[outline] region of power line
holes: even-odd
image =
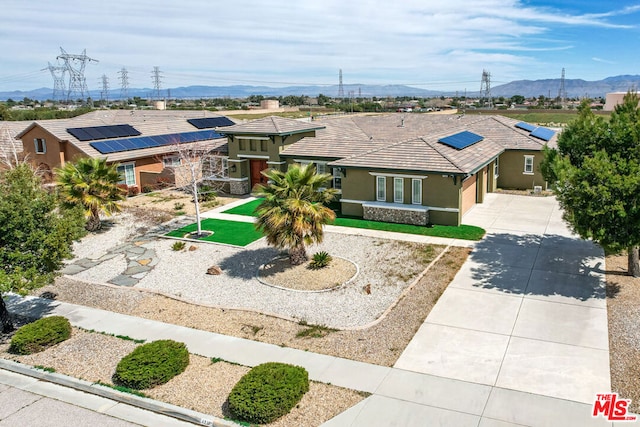
[[[84,73],[87,62],[98,62],[98,60],[91,58],[86,55],[86,48],[80,55],[74,54],[69,54],[60,46],[61,54],[56,58],[63,60],[70,79],[67,96],[67,100],[70,100],[72,96],[77,99],[78,98],[84,101],[86,93],[88,96],[88,90]]]
[[[129,99],[128,92],[129,86],[128,73],[127,69],[125,67],[121,67],[123,68],[118,72],[119,76],[120,84],[121,84],[120,99],[125,100],[125,101]]]
[[[154,67],[151,73],[152,75],[152,82],[153,82],[155,98],[160,100],[161,80],[161,76],[162,72],[160,70],[158,66],[154,66]]]

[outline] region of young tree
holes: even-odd
[[[265,234],[268,243],[282,249],[288,248],[291,265],[298,265],[304,263],[308,258],[306,251],[306,245],[316,242],[320,243],[323,239],[323,226],[335,218],[335,213],[325,205],[333,200],[336,193],[335,189],[327,188],[332,176],[327,174],[316,174],[315,165],[310,164],[302,167],[295,165],[291,166],[286,173],[272,169],[262,173],[269,179],[270,184],[257,187],[257,195],[264,198],[263,202],[257,207],[258,216],[256,224],[256,228]]]
[[[82,206],[87,218],[86,227],[87,231],[95,231],[101,228],[100,212],[111,215],[121,210],[119,202],[125,199],[124,190],[117,186],[121,178],[117,170],[117,165],[107,165],[106,159],[94,158],[80,158],[76,163],[68,163],[55,171],[60,194],[65,206]]]
[[[557,197],[564,211],[564,218],[581,237],[588,238],[611,250],[628,250],[628,274],[640,278],[640,267],[638,259],[638,248],[640,244],[640,111],[637,93],[627,93],[622,104],[616,107],[608,122],[592,113],[587,102],[582,103],[578,118],[563,131],[558,140],[558,149],[547,151],[542,169],[548,179],[556,179],[555,188]]]
[[[0,172],[0,294],[7,292],[23,292],[40,287],[50,282],[62,264],[62,260],[71,256],[71,243],[83,235],[84,218],[81,209],[67,209],[59,206],[56,196],[44,190],[41,185],[40,177],[25,163],[20,163],[14,167]],[[0,297],[0,327],[5,333],[13,328],[4,301]]]
[[[226,173],[221,157],[215,155],[210,152],[211,148],[202,143],[197,143],[193,144],[174,144],[173,147],[178,158],[180,159],[179,164],[170,166],[173,172],[177,187],[183,187],[192,195],[196,214],[197,233],[196,237],[203,235],[201,223],[200,201],[202,197],[201,186],[203,179],[210,178],[220,178]],[[222,188],[221,180],[219,185],[210,185],[208,191],[214,192]],[[214,184],[217,181],[209,181]]]

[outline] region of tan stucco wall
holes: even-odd
[[[541,151],[509,150],[500,155],[499,166],[499,175],[497,184],[499,188],[514,189],[533,189],[533,186],[545,186],[545,182],[540,171],[540,164],[543,159],[543,155]],[[533,164],[534,174],[524,174],[525,155],[534,155],[534,160]]]
[[[428,174],[426,179],[422,179],[422,205],[437,208],[459,208],[461,189],[461,181],[459,177],[454,182],[454,178],[440,174]],[[370,170],[347,169],[346,177],[342,179],[342,199],[361,201],[376,201],[376,177],[370,174]],[[445,212],[434,210],[429,211],[430,222],[439,224],[452,225],[459,225],[461,214],[457,212]],[[362,216],[363,212],[361,204],[344,202],[342,206],[342,212],[347,215]],[[404,204],[412,204],[412,178],[404,178]],[[393,203],[393,176],[386,176],[386,202]],[[390,173],[387,171],[371,171],[381,173]],[[396,176],[403,176],[399,172]]]

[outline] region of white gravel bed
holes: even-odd
[[[109,249],[113,247],[126,242],[131,236],[135,234],[137,229],[141,224],[136,222],[134,218],[129,214],[125,212],[112,217],[103,218],[103,221],[112,222],[113,225],[104,224],[103,229],[96,233],[89,233],[78,242],[73,242],[73,253],[75,259],[80,258],[97,259],[106,254]]]
[[[119,275],[127,269],[127,261],[124,254],[117,254],[115,257],[105,261],[88,270],[83,271],[77,274],[73,275],[74,278],[87,281],[105,283]]]
[[[330,292],[318,293],[295,292],[274,288],[260,283],[255,277],[259,266],[272,259],[279,253],[262,239],[242,249],[212,244],[197,244],[197,250],[176,252],[171,249],[174,240],[159,239],[143,245],[155,249],[160,262],[135,286],[162,292],[196,302],[229,308],[251,309],[303,320],[309,323],[341,328],[365,325],[373,321],[396,300],[402,291],[416,275],[412,274],[402,278],[396,276],[409,268],[417,271],[412,261],[412,249],[405,244],[389,240],[330,233],[325,233],[325,241],[320,245],[309,247],[309,254],[322,250],[355,262],[361,268],[358,276],[346,286]],[[105,281],[105,270],[111,269],[111,278],[119,273],[114,267],[104,268],[97,266],[82,273],[82,280]],[[222,268],[223,274],[218,276],[206,275],[206,269],[215,264]],[[369,284],[372,293],[368,294],[362,288]]]

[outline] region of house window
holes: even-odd
[[[256,151],[256,141],[254,140],[250,140],[250,151]]]
[[[163,158],[163,167],[167,168],[168,167],[177,167],[181,165],[181,161],[180,156],[167,156]]]
[[[39,154],[43,154],[46,153],[46,142],[44,138],[35,138],[34,141],[35,149],[35,153]]]
[[[333,181],[332,185],[334,189],[342,190],[341,189],[341,182],[342,176],[340,170],[340,168],[334,168],[332,169]]]
[[[420,179],[412,179],[412,204],[416,204],[421,205],[422,203],[422,180]]]
[[[495,159],[494,168],[494,178],[496,178],[496,180],[499,176],[499,158],[497,158]]]
[[[121,179],[118,184],[125,184],[128,186],[132,186],[136,185],[135,174],[135,168],[134,163],[128,163],[126,164],[122,164],[117,166],[117,171],[120,175]]]
[[[239,149],[239,150],[244,151],[246,148],[245,141],[241,139],[238,141]]]
[[[267,141],[261,140],[260,143],[260,149],[262,152],[266,152],[268,151],[267,146]]]
[[[228,157],[220,156],[211,156],[208,162],[205,162],[203,166],[203,173],[205,177],[210,178],[228,178],[228,173],[229,169],[228,164]]]
[[[377,201],[386,201],[386,177],[382,176],[377,176],[376,179],[376,197]]]
[[[526,155],[525,157],[524,155],[524,174],[533,174],[534,172],[534,156],[530,155]]]
[[[398,177],[394,178],[394,203],[403,203],[404,199],[404,179],[402,178],[396,178]]]

